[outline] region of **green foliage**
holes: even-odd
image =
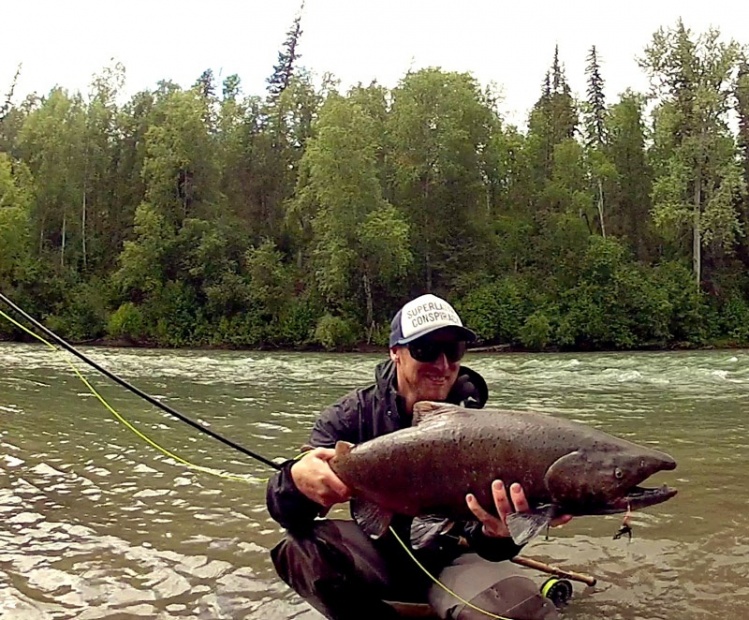
[[[260,348],[264,343],[266,326],[259,314],[251,309],[244,314],[221,318],[215,327],[210,344],[228,346],[237,348],[246,347]]]
[[[519,331],[519,342],[526,348],[530,350],[543,350],[549,343],[552,336],[552,326],[550,321],[546,314],[542,311],[536,311],[527,318]]]
[[[203,340],[197,336],[202,323],[199,316],[200,309],[194,290],[184,283],[180,282],[168,281],[157,298],[150,302],[147,312],[155,321],[155,326],[151,334],[156,341],[167,346],[176,347],[206,344]]]
[[[696,285],[700,286],[702,279],[703,247],[714,241],[715,254],[730,253],[743,228],[737,206],[746,193],[746,180],[737,162],[734,136],[730,135],[729,124],[733,106],[734,92],[733,78],[742,56],[741,46],[735,41],[723,42],[713,28],[695,37],[680,19],[674,28],[657,30],[640,63],[651,80],[658,103],[654,150],[661,156],[653,191],[653,211],[655,224],[673,241],[675,230],[684,229],[691,235],[692,268]]]
[[[30,241],[30,208],[32,200],[32,181],[27,167],[21,163],[14,164],[6,154],[0,152],[0,289],[21,279],[24,270],[28,269],[32,260]]]
[[[672,308],[669,319],[668,332],[674,341],[691,345],[703,345],[709,337],[717,333],[715,322],[714,310],[710,308],[707,297],[704,293],[691,286],[693,275],[683,262],[675,261],[667,261],[655,267],[651,277],[656,288],[666,296]]]
[[[288,303],[280,317],[272,338],[274,342],[282,346],[304,346],[312,342],[318,322],[321,317],[321,305],[310,299],[295,299]]]
[[[749,304],[745,298],[739,294],[735,293],[724,302],[720,311],[720,316],[721,326],[720,333],[725,335],[737,345],[746,345],[749,341]]]
[[[329,314],[325,314],[319,320],[315,329],[314,336],[315,341],[328,350],[333,350],[350,347],[357,341],[358,335],[355,326],[347,319]]]
[[[662,343],[668,336],[668,325],[671,312],[671,305],[667,295],[648,280],[647,273],[629,262],[625,249],[617,240],[592,237],[589,247],[583,260],[580,277],[576,285],[563,293],[560,306],[560,315],[556,338],[560,345],[568,347],[627,349],[655,343]]]
[[[110,315],[107,327],[107,333],[108,337],[116,340],[125,340],[131,342],[140,342],[144,339],[146,332],[146,328],[143,315],[140,309],[131,302],[126,302],[119,307],[115,312]]]
[[[103,297],[101,284],[96,282],[75,284],[66,293],[66,299],[62,305],[59,313],[47,317],[47,323],[50,328],[67,339],[80,342],[85,340],[99,338],[105,334],[107,323],[107,314]]]
[[[120,258],[120,269],[113,274],[113,282],[124,294],[135,295],[152,293],[159,290],[165,278],[165,268],[168,261],[169,251],[174,241],[174,233],[160,214],[149,203],[142,203],[136,210],[134,223],[136,236],[136,241],[126,241]]]
[[[254,307],[262,310],[262,314],[268,317],[279,316],[286,307],[292,302],[293,288],[293,282],[291,270],[283,261],[283,255],[276,248],[272,241],[267,240],[257,248],[252,248],[245,254],[246,271],[250,281],[248,297]]]
[[[503,343],[513,342],[518,336],[522,327],[531,313],[533,305],[530,303],[529,296],[525,283],[515,278],[504,278],[499,281],[483,285],[470,292],[455,305],[465,323],[470,326],[482,340]]]
[[[737,42],[723,40],[714,29],[695,35],[680,23],[655,33],[640,62],[653,87],[648,96],[628,91],[610,103],[605,100],[603,70],[594,47],[588,56],[586,101],[574,101],[558,48],[525,126],[509,126],[499,111],[496,94],[470,74],[431,68],[407,72],[395,88],[360,84],[344,93],[329,75],[319,85],[299,63],[300,18],[296,18],[264,93],[243,94],[239,75],[228,76],[219,90],[210,68],[188,90],[168,80],[123,101],[124,67],[114,64],[95,75],[85,95],[60,88],[3,105],[0,123],[0,290],[75,341],[107,337],[160,346],[301,347],[350,348],[364,342],[387,346],[390,317],[412,295],[430,291],[451,299],[482,340],[539,350],[550,348],[618,349],[664,346],[698,346],[714,342],[742,344],[749,340],[749,238],[749,68]],[[22,337],[15,329],[1,325],[1,336]]]

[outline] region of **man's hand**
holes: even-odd
[[[308,452],[291,467],[291,476],[298,490],[310,499],[327,509],[335,504],[349,501],[351,493],[347,486],[337,477],[330,467],[329,462],[335,454],[335,450],[331,448],[316,448]]]
[[[498,516],[492,515],[481,506],[474,495],[470,494],[466,496],[467,505],[471,511],[483,525],[483,533],[490,537],[511,537],[506,524],[507,516],[515,512],[528,512],[530,508],[521,485],[517,483],[511,484],[509,497],[506,491],[504,484],[501,480],[495,480],[492,484],[492,494]],[[568,515],[562,515],[551,522],[552,527],[562,525],[570,521],[572,517]]]

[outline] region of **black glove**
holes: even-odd
[[[448,400],[467,408],[481,408],[480,401],[481,397],[479,391],[470,379],[469,375],[460,375],[456,381],[452,389]]]

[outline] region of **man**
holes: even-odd
[[[514,483],[508,492],[500,480],[491,485],[497,517],[480,505],[471,493],[465,499],[476,520],[457,524],[415,555],[431,573],[463,600],[431,582],[390,533],[375,541],[366,536],[353,521],[319,519],[335,504],[350,500],[351,492],[329,467],[336,441],[358,443],[410,426],[414,403],[424,400],[443,401],[481,409],[489,398],[487,384],[479,374],[460,364],[468,343],[476,338],[448,302],[433,295],[424,295],[405,304],[391,322],[390,359],[376,366],[375,384],[352,392],[323,412],[314,425],[309,442],[312,449],[287,464],[268,482],[267,505],[271,516],[287,529],[287,536],[270,552],[279,577],[330,620],[387,619],[399,617],[386,601],[429,601],[440,617],[464,620],[489,617],[478,609],[528,620],[558,618],[552,603],[539,595],[538,586],[508,562],[496,563],[514,557],[520,550],[510,538],[504,519],[512,512],[530,509],[520,486]],[[392,524],[402,540],[409,541],[412,518],[397,515]]]

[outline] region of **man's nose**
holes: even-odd
[[[441,371],[445,371],[449,368],[450,364],[447,359],[445,352],[441,352],[433,364]]]

